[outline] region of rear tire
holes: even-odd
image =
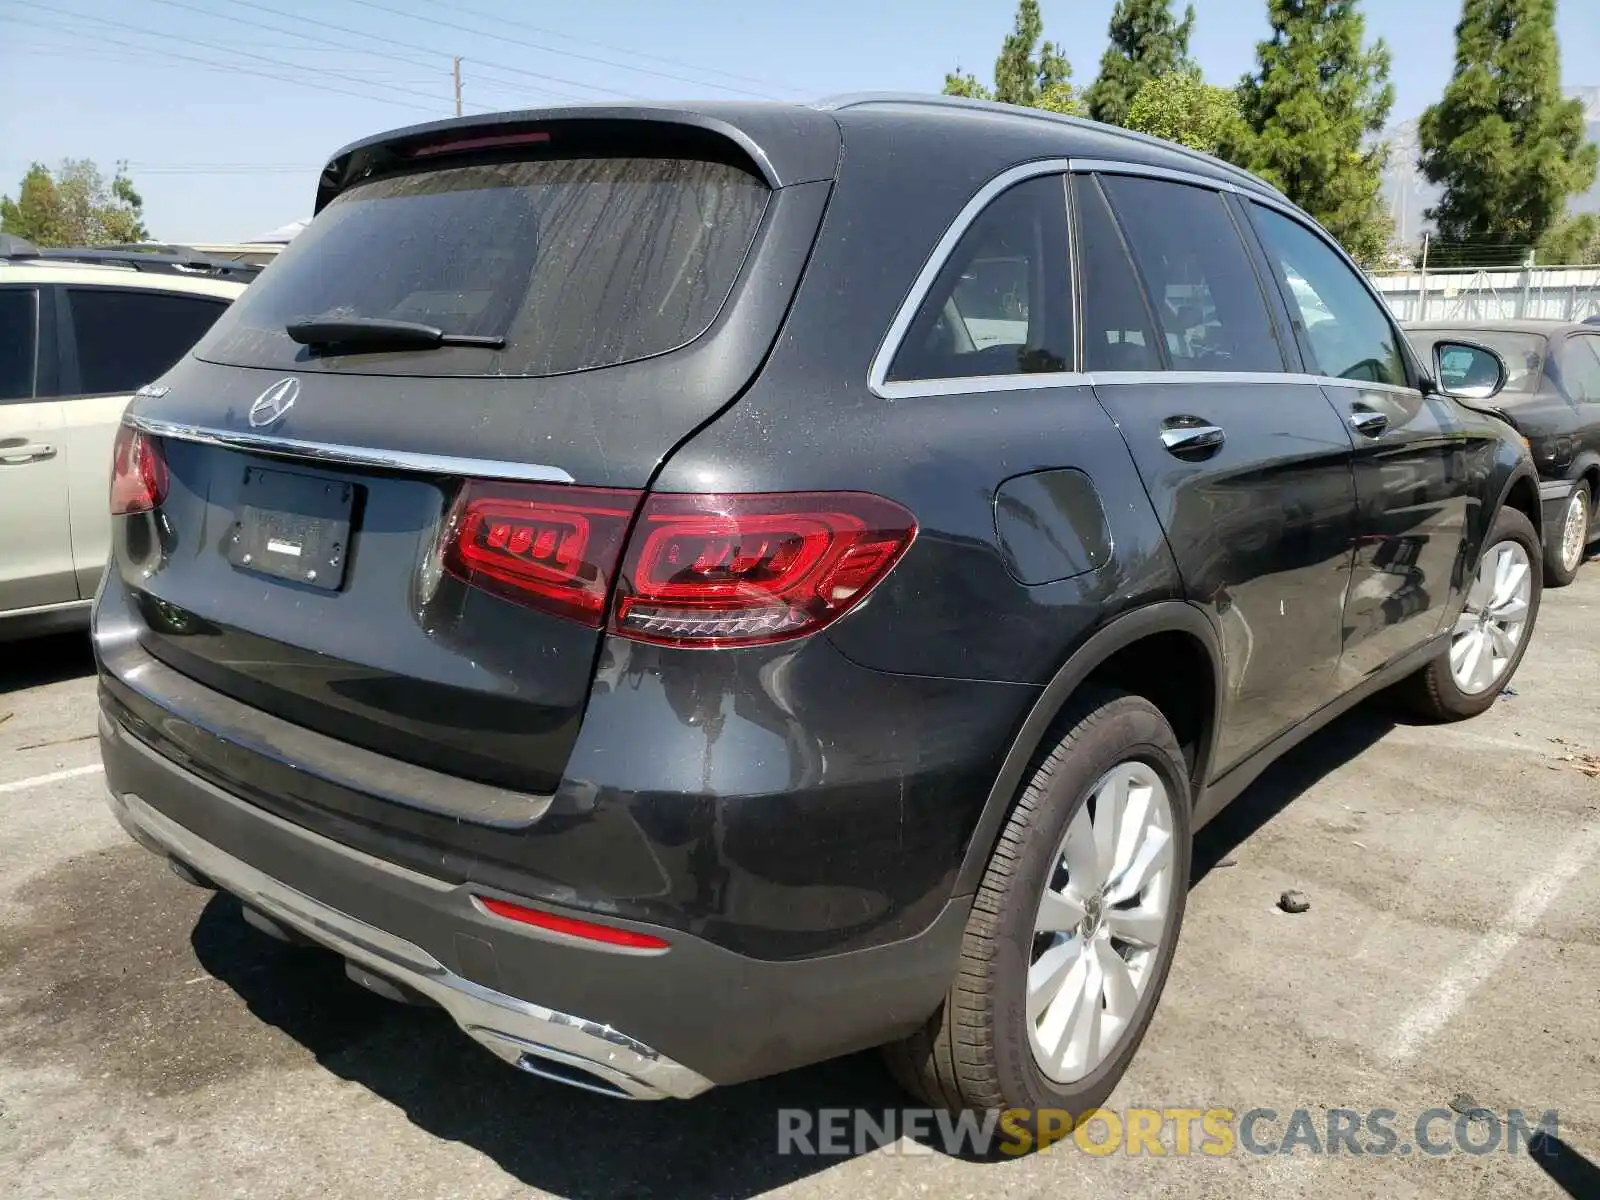
[[[1075,1115],[1102,1104],[1120,1080],[1150,1023],[1172,961],[1186,900],[1191,856],[1189,771],[1168,721],[1148,700],[1120,693],[1098,693],[1075,708],[1068,731],[1037,766],[1000,834],[968,919],[958,976],[941,1007],[917,1033],[884,1049],[888,1064],[902,1086],[932,1106],[951,1110],[1066,1109]],[[1101,859],[1095,818],[1121,813],[1102,832],[1110,852]]]
[[[1575,579],[1587,556],[1592,526],[1593,499],[1588,481],[1578,483],[1562,512],[1561,518],[1553,523],[1547,532],[1543,563],[1544,584],[1548,589],[1569,586]]]
[[[1486,542],[1462,613],[1440,655],[1407,682],[1408,700],[1422,716],[1439,721],[1455,721],[1487,711],[1514,676],[1531,639],[1542,594],[1542,546],[1533,525],[1522,512],[1505,507],[1497,516]]]

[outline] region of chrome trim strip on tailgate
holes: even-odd
[[[458,477],[484,478],[532,482],[575,483],[573,475],[556,466],[491,459],[482,459],[307,441],[161,420],[129,412],[122,417],[126,425],[153,436],[222,447],[266,455],[340,465]]]

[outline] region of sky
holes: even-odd
[[[91,157],[107,170],[126,159],[154,237],[175,241],[243,241],[310,213],[317,169],[349,140],[453,113],[452,56],[462,57],[463,99],[467,113],[628,98],[801,99],[862,90],[938,91],[945,72],[959,65],[986,80],[1014,13],[1016,0],[691,0],[565,0],[0,0],[0,191],[13,195],[29,162]],[[1394,122],[1415,116],[1438,97],[1450,75],[1460,0],[1365,0],[1368,38],[1384,37],[1393,52]],[[1191,51],[1210,82],[1232,84],[1252,66],[1256,42],[1267,33],[1265,0],[1200,0]],[[1114,0],[1040,0],[1046,37],[1063,44],[1080,87],[1095,75]],[[1559,0],[1558,30],[1566,85],[1600,85],[1600,0]]]

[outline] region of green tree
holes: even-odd
[[[971,74],[957,70],[946,75],[943,91],[948,95],[990,100],[1072,114],[1081,113],[1081,105],[1070,82],[1071,66],[1059,47],[1048,41],[1041,42],[1043,25],[1037,0],[1019,0],[1013,32],[1006,37],[994,68],[994,85],[991,90]]]
[[[40,246],[85,245],[134,242],[150,237],[143,221],[143,201],[126,174],[126,164],[119,164],[109,185],[93,160],[64,160],[54,173],[41,163],[33,163],[21,181],[16,201],[8,195],[0,199],[0,232],[11,233]]]
[[[1582,103],[1562,99],[1554,0],[1465,0],[1456,30],[1455,72],[1440,101],[1424,112],[1419,129],[1422,174],[1445,190],[1438,205],[1429,211],[1442,242],[1522,247],[1537,244],[1561,226],[1568,197],[1586,190],[1596,178],[1597,147],[1586,143]],[[1583,240],[1575,229],[1560,235],[1568,243]]]
[[[1537,245],[1537,261],[1548,265],[1591,265],[1600,263],[1600,217],[1593,213],[1586,213],[1568,218],[1550,229]]]
[[[1380,196],[1381,176],[1387,160],[1387,146],[1371,141],[1386,121],[1394,96],[1388,77],[1391,54],[1381,39],[1369,47],[1364,44],[1364,22],[1355,0],[1267,0],[1272,36],[1257,45],[1257,71],[1241,80],[1237,93],[1244,120],[1238,131],[1223,139],[1222,155],[1258,174],[1319,220],[1359,263],[1374,263],[1386,255],[1393,228]]]
[[[1236,94],[1232,90],[1206,84],[1197,70],[1179,70],[1155,77],[1144,84],[1136,94],[1122,123],[1129,129],[1157,136],[1209,154],[1217,154],[1224,142],[1237,137],[1242,118]]]
[[[1088,114],[1094,120],[1126,126],[1131,106],[1140,90],[1153,79],[1191,68],[1187,50],[1196,15],[1192,4],[1187,7],[1181,22],[1174,17],[1170,0],[1118,0],[1109,24],[1110,43],[1102,58],[1098,77],[1083,95]]]

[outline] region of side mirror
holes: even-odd
[[[1509,376],[1504,361],[1497,352],[1480,344],[1457,340],[1442,340],[1435,343],[1433,350],[1434,371],[1439,390],[1445,394],[1463,400],[1488,400],[1497,395],[1504,387]]]

